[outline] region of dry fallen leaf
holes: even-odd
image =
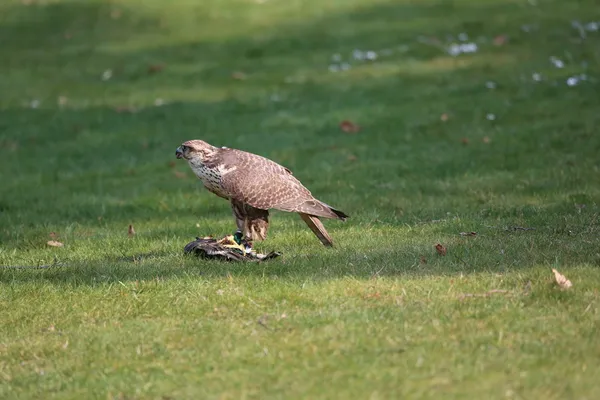
[[[149,65],[148,70],[147,70],[149,74],[157,73],[162,71],[165,67],[163,64],[151,64],[153,65]]]
[[[461,143],[465,145],[467,145],[469,142],[470,141],[466,138],[461,138]]]
[[[439,243],[435,245],[435,248],[438,254],[442,256],[445,256],[447,252],[447,250],[444,246]]]
[[[378,292],[370,293],[363,295],[363,299],[371,299],[369,298],[379,299],[381,296],[380,292],[376,291]]]
[[[169,168],[174,168],[176,165],[175,161],[170,161],[168,164]]]
[[[463,236],[476,236],[477,234],[477,233],[472,231],[470,232],[460,232],[460,235]]]
[[[427,261],[425,257],[424,256],[420,256],[420,264],[427,264]]]
[[[130,236],[131,237],[135,235],[135,230],[132,224],[130,224],[128,228],[128,236]]]
[[[174,171],[174,175],[178,178],[181,179],[186,178],[186,174],[182,172],[178,171]]]
[[[494,45],[499,46],[506,44],[507,40],[507,36],[505,35],[497,35],[493,40]]]
[[[119,19],[121,16],[122,15],[122,11],[119,9],[113,9],[110,14],[111,18],[114,19]]]
[[[54,247],[63,247],[64,245],[63,243],[53,240],[51,240],[47,242],[47,245]]]
[[[443,113],[440,117],[441,121],[446,122],[449,118],[448,114],[447,113]]]
[[[356,133],[356,132],[360,131],[360,126],[350,121],[346,120],[343,120],[339,125],[341,130],[347,133]]]
[[[551,269],[554,274],[556,283],[558,284],[561,289],[567,289],[573,286],[572,285],[572,284],[570,280],[569,280],[555,269]]]
[[[347,158],[348,160],[349,161],[356,161],[357,159],[358,158],[354,155],[350,154],[350,156],[349,154]]]
[[[245,73],[240,71],[236,71],[232,73],[231,77],[235,80],[245,80],[247,77]]]

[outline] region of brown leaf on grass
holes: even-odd
[[[112,19],[119,19],[121,17],[122,13],[123,12],[119,9],[112,9],[110,15]]]
[[[482,142],[486,144],[488,144],[492,141],[491,140],[488,136],[486,136],[482,138]]]
[[[342,131],[346,133],[356,133],[360,131],[360,126],[348,120],[343,120],[345,121],[340,122],[339,126]]]
[[[131,237],[135,235],[135,230],[132,224],[130,224],[128,228],[128,236]]]
[[[463,138],[465,137],[461,138],[461,143],[465,145],[467,145],[469,143],[469,139],[467,138]]]
[[[247,76],[244,72],[240,71],[236,71],[232,73],[231,77],[235,80],[244,80],[248,77]]]
[[[506,35],[497,35],[493,40],[494,45],[499,46],[506,44],[507,40],[508,39]]]
[[[152,64],[148,66],[147,72],[150,74],[152,74],[160,72],[164,70],[165,66],[164,64]]]
[[[435,248],[438,254],[442,256],[445,256],[447,252],[447,249],[441,244],[439,243],[435,245]]]
[[[168,164],[169,168],[174,168],[176,165],[175,161],[170,161]]]
[[[420,264],[427,264],[427,261],[425,257],[424,256],[420,256]]]
[[[347,156],[348,161],[356,161],[357,159],[357,157],[355,155],[351,154],[349,156],[348,154],[348,158]]]
[[[49,235],[52,240],[56,240],[59,236],[60,235],[55,232],[50,232],[50,234]]]
[[[379,299],[381,296],[380,292],[376,291],[378,292],[370,293],[363,295],[363,299]]]
[[[477,233],[472,231],[470,232],[460,232],[460,235],[463,236],[476,236],[477,234]]]
[[[443,113],[442,115],[441,113],[440,120],[444,122],[448,121],[449,117],[447,113]]]
[[[174,171],[175,178],[176,177],[180,179],[186,178],[187,175],[184,173],[180,171]]]
[[[59,241],[51,240],[47,242],[47,245],[54,247],[62,247],[65,245]]]
[[[552,269],[553,274],[554,272],[555,281],[561,289],[567,289],[573,286],[572,285],[572,284],[570,280],[569,280],[555,269]]]

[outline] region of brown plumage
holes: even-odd
[[[328,218],[345,220],[348,216],[313,197],[310,191],[297,179],[293,176],[290,170],[264,157],[236,149],[218,148],[200,140],[189,140],[176,149],[176,157],[187,160],[191,168],[208,190],[221,197],[230,200],[238,229],[243,232],[246,238],[252,240],[265,240],[269,222],[269,209],[298,213],[324,245],[330,246],[334,243],[319,218]]]

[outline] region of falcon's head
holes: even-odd
[[[189,161],[193,160],[202,161],[211,156],[217,149],[217,148],[201,140],[190,140],[185,142],[177,148],[175,153],[177,158],[180,159],[182,158]]]

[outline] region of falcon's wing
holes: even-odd
[[[293,211],[294,202],[298,204],[313,198],[309,190],[302,185],[292,174],[288,169],[272,161],[260,156],[234,149],[222,149],[221,158],[223,162],[222,186],[233,199],[250,205],[255,208],[264,209],[276,208],[286,211]]]
[[[234,149],[221,149],[220,157],[223,163],[222,186],[233,199],[250,205],[256,208],[266,210],[271,208],[290,212],[297,212],[321,217],[345,219],[348,215],[336,210],[314,198],[309,190],[297,179],[293,176],[290,170],[264,157]]]

